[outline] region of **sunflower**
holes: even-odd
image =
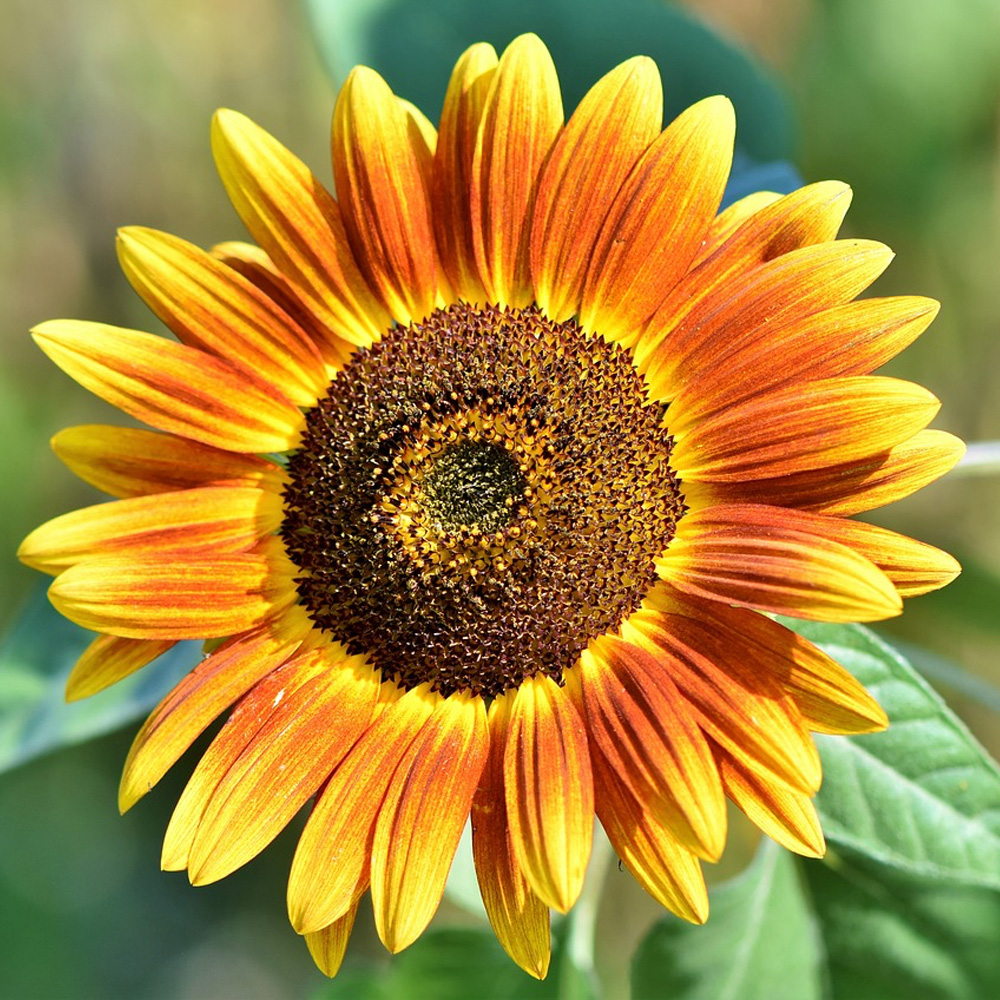
[[[90,322],[48,321],[33,331],[40,348],[80,384],[155,430],[87,424],[56,435],[54,451],[81,478],[118,498],[50,520],[22,543],[21,559],[52,576],[51,601],[64,615],[99,634],[69,677],[68,697],[88,696],[151,662],[179,639],[208,639],[208,655],[148,717],[126,761],[119,803],[128,810],[217,718],[228,713],[181,795],[165,836],[162,865],[209,884],[250,861],[313,799],[289,874],[289,918],[328,975],[339,967],[361,897],[370,890],[378,935],[393,953],[413,943],[434,915],[466,821],[485,907],[499,940],[519,966],[541,978],[549,961],[549,910],[568,911],[581,891],[596,815],[625,866],[657,901],[692,922],[708,916],[701,861],[718,859],[726,839],[726,797],[778,843],[810,857],[825,850],[812,802],[822,771],[810,733],[862,733],[885,727],[885,713],[846,671],[770,615],[838,622],[879,620],[900,613],[901,599],[945,585],[959,570],[948,554],[854,518],[930,483],[957,462],[962,443],[928,426],[939,402],[919,385],[870,374],[927,328],[938,305],[914,296],[856,299],[891,260],[883,244],[835,238],[851,195],[842,183],[814,183],[786,196],[756,193],[718,213],[734,147],[734,109],[722,96],[700,101],[662,129],[662,91],[654,63],[635,57],[599,79],[565,123],[557,75],[543,43],[525,34],[503,52],[475,44],[455,64],[437,129],[370,69],[355,68],[338,94],[331,133],[336,200],[296,157],[241,114],[220,110],[212,125],[212,147],[228,195],[256,243],[224,243],[207,252],[163,232],[126,227],[117,243],[125,276],[178,340]]]

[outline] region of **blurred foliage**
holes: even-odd
[[[98,498],[60,467],[43,442],[67,424],[120,420],[118,414],[74,386],[33,348],[25,331],[45,318],[71,316],[157,329],[118,271],[113,248],[114,227],[132,223],[160,227],[205,244],[243,235],[215,175],[208,147],[208,120],[217,105],[237,106],[274,133],[329,181],[328,130],[334,90],[315,53],[301,9],[281,0],[49,1],[7,0],[0,42],[0,271],[6,306],[0,354],[0,412],[7,483],[0,496],[0,622],[8,620],[38,580],[12,560],[18,540],[41,520]],[[900,255],[875,292],[931,294],[945,304],[935,327],[887,370],[930,386],[946,404],[938,424],[971,439],[1000,438],[1000,2],[996,0],[683,0],[682,6],[730,38],[728,85],[740,89],[740,142],[758,160],[791,154],[807,180],[839,176],[856,189],[846,231],[890,243]],[[132,735],[127,731],[35,762],[0,778],[0,992],[13,997],[299,997],[322,989],[322,980],[284,920],[282,899],[294,828],[247,869],[211,888],[192,890],[180,876],[158,873],[155,846],[200,745],[124,820],[114,810],[117,775]],[[700,28],[648,3],[513,3],[327,2],[323,6],[344,19],[337,75],[358,52],[377,63],[399,90],[436,117],[450,63],[466,44],[487,36],[500,44],[526,27],[540,31],[555,55],[569,107],[603,70],[637,50],[659,57],[670,100],[686,101],[685,78],[697,93],[724,89],[692,55]],[[802,865],[809,893],[826,901],[816,916],[840,958],[829,970],[835,998],[912,996],[915,960],[929,996],[974,998],[986,980],[998,934],[997,893],[887,877],[875,860],[843,855],[840,866]],[[971,670],[985,684],[999,685],[1000,513],[996,480],[951,478],[878,515],[881,522],[953,550],[968,564],[968,573],[943,593],[916,600],[891,631]],[[659,909],[612,871],[602,903],[598,965],[612,997],[623,991],[629,954]],[[948,699],[995,755],[1000,752],[996,714],[970,687],[939,677]],[[765,102],[791,100],[798,137],[753,118],[748,86]],[[352,963],[383,954],[363,919],[350,946]],[[489,970],[497,951],[472,927],[470,949]],[[746,856],[749,834],[735,820],[730,855]],[[407,960],[420,967],[420,949],[441,946],[434,936]],[[736,45],[756,54],[757,63],[742,60]],[[766,63],[781,89],[759,74]]]
[[[202,657],[202,643],[179,642],[148,669],[144,669],[92,697],[66,705],[64,697],[66,682],[74,665],[95,635],[54,613],[44,590],[39,587],[6,636],[0,642],[0,690],[3,699],[0,714],[0,773],[46,752],[100,736],[144,716]]]

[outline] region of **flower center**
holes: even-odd
[[[541,671],[559,681],[591,639],[614,629],[636,608],[656,578],[653,559],[665,550],[686,507],[669,461],[672,442],[626,350],[584,333],[573,322],[553,323],[534,308],[513,310],[458,304],[410,327],[393,329],[378,344],[356,353],[307,417],[301,448],[289,461],[282,536],[301,574],[296,581],[301,601],[317,626],[408,688],[430,680],[443,695],[464,689],[493,697]]]
[[[488,442],[465,439],[447,448],[431,466],[423,481],[427,509],[436,525],[442,530],[451,532],[475,529],[485,532],[492,532],[507,526],[513,518],[515,505],[523,500],[526,482],[513,456],[502,446]]]

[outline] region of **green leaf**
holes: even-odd
[[[1000,940],[1000,893],[994,890],[921,883],[891,871],[844,858],[829,857],[827,863],[807,862],[804,866],[828,955],[828,975],[835,1000],[977,1000],[1000,995],[1000,962],[997,957],[997,944]]]
[[[710,893],[711,915],[704,927],[694,926],[670,915],[656,925],[637,950],[632,967],[632,991],[635,998],[669,997],[673,1000],[812,1000],[822,995],[820,947],[792,856],[766,839],[747,871]]]
[[[592,995],[581,989],[580,981],[565,964],[562,945],[563,933],[556,936],[549,976],[543,981],[536,981],[519,968],[505,953],[490,930],[449,928],[428,931],[413,945],[379,969],[352,965],[350,953],[341,973],[317,992],[313,1000],[467,1000],[471,997],[482,1000],[589,1000]]]
[[[451,68],[462,51],[476,41],[490,41],[499,51],[518,34],[534,30],[551,50],[560,76],[565,108],[572,109],[590,86],[614,65],[640,53],[654,58],[665,77],[665,117],[668,121],[699,98],[719,93],[727,94],[736,105],[740,147],[756,160],[786,159],[793,146],[788,104],[779,88],[750,57],[727,43],[684,12],[659,0],[508,0],[502,3],[474,4],[459,0],[303,0],[314,30],[315,41],[333,81],[339,85],[353,65],[365,63],[383,74],[396,93],[412,101],[433,119],[440,109]]]
[[[101,693],[83,701],[67,704],[63,698],[65,682],[75,662],[95,636],[64,618],[52,608],[42,588],[29,601],[0,647],[0,773],[44,753],[107,733],[147,713],[201,658],[200,643],[182,642],[152,664]]]
[[[823,759],[824,782],[816,803],[829,841],[916,875],[1000,888],[1000,769],[962,723],[902,656],[861,626],[839,626],[797,622],[792,626],[852,672],[876,697],[890,717],[890,728],[883,733],[850,737],[816,737]]]

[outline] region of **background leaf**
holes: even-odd
[[[1000,961],[996,950],[1000,937],[1000,894],[994,890],[923,883],[873,865],[832,856],[825,863],[807,862],[803,864],[828,955],[828,975],[835,1000],[979,1000],[1000,995]]]
[[[821,953],[815,928],[792,856],[765,838],[751,866],[744,873],[710,893],[711,916],[702,928],[668,915],[656,925],[638,949],[633,963],[632,986],[635,998],[668,997],[672,1000],[813,1000],[822,996]]]
[[[59,615],[48,601],[45,590],[40,588],[31,598],[0,647],[0,772],[54,749],[108,733],[147,713],[201,658],[201,644],[194,642],[177,643],[168,653],[131,676],[95,696],[68,705],[64,699],[65,682],[74,664],[95,636]]]
[[[490,41],[499,50],[521,32],[536,31],[550,49],[558,69],[566,110],[570,111],[598,77],[622,61],[637,54],[648,54],[658,63],[665,82],[665,117],[668,121],[698,99],[721,92],[731,97],[736,105],[740,147],[758,161],[788,158],[793,144],[789,106],[781,91],[754,59],[718,37],[684,11],[655,0],[506,0],[502,3],[471,4],[464,0],[304,0],[317,45],[334,83],[339,85],[353,65],[366,64],[380,71],[396,92],[417,104],[433,121],[440,110],[450,69],[461,52],[475,41]]]
[[[793,628],[820,646],[855,675],[886,709],[891,723],[887,732],[847,738],[816,736],[823,760],[824,782],[816,802],[828,840],[864,855],[914,874],[1000,888],[1000,769],[940,698],[900,654],[862,627],[795,622]]]
[[[568,960],[565,944],[568,920],[563,920],[555,928],[552,959],[548,976],[543,982],[532,979],[510,960],[490,930],[452,928],[425,932],[415,944],[392,959],[388,966],[373,969],[352,966],[350,951],[344,967],[338,976],[315,994],[313,1000],[465,1000],[471,997],[488,1000],[593,1000],[586,979]]]

